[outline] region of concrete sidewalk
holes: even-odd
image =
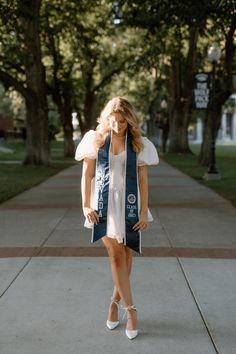
[[[89,354],[112,353],[189,354],[206,354],[211,353],[234,354],[236,350],[236,212],[229,202],[182,173],[161,161],[159,166],[149,168],[150,208],[155,219],[143,236],[143,256],[135,256],[132,277],[135,304],[138,309],[138,322],[140,334],[135,340],[129,342],[124,333],[125,321],[114,331],[107,330],[105,326],[106,316],[112,290],[112,283],[108,259],[101,242],[90,244],[90,231],[83,228],[84,220],[81,209],[80,185],[81,165],[71,167],[33,188],[6,202],[0,206],[0,315],[0,354]]]

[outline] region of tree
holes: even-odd
[[[97,100],[100,94],[111,81],[115,75],[120,73],[125,68],[125,64],[130,60],[132,55],[125,50],[118,57],[117,53],[121,53],[121,47],[116,46],[112,52],[112,41],[105,43],[100,42],[100,48],[93,49],[93,47],[87,46],[86,53],[83,63],[81,66],[83,86],[84,89],[82,114],[79,116],[80,126],[82,134],[93,127],[96,122],[96,117],[98,112],[97,105]]]
[[[40,33],[40,16],[41,0],[36,0],[32,2],[28,0],[14,1],[10,4],[1,5],[3,15],[1,19],[2,31],[1,30],[2,51],[1,62],[3,69],[0,70],[0,79],[6,88],[13,87],[25,98],[26,108],[26,116],[27,138],[25,164],[34,164],[38,165],[42,164],[49,165],[49,159],[48,122],[45,77],[44,67],[41,60]],[[9,41],[9,33],[14,39],[13,43]]]
[[[190,122],[191,116],[192,93],[193,87],[193,74],[195,66],[196,50],[196,46],[198,37],[199,27],[194,25],[188,29],[188,37],[187,44],[183,37],[181,32],[180,38],[177,37],[175,50],[171,57],[171,62],[170,79],[172,83],[170,86],[171,108],[170,130],[169,137],[170,139],[168,152],[172,152],[191,153],[188,142],[188,127]],[[187,46],[187,53],[184,55],[182,50],[184,40]]]
[[[159,43],[159,48],[155,55],[160,57],[159,71],[163,71],[167,72],[166,68],[168,65],[168,75],[166,79],[166,90],[168,98],[168,105],[170,112],[170,120],[169,151],[174,152],[190,152],[188,144],[188,127],[191,116],[191,111],[193,80],[193,73],[195,68],[196,48],[200,28],[204,25],[207,0],[200,4],[187,0],[180,3],[177,1],[142,1],[136,0],[131,3],[127,1],[120,1],[123,11],[124,21],[129,25],[148,29],[149,40],[154,41]]]
[[[70,57],[65,49],[65,53],[61,50],[61,46],[63,43],[63,34],[67,36],[68,26],[66,21],[67,17],[61,9],[60,4],[56,1],[47,1],[45,0],[42,7],[41,17],[41,21],[43,29],[42,37],[43,39],[42,44],[43,58],[45,62],[50,64],[49,68],[46,72],[48,94],[52,96],[54,102],[57,106],[64,135],[64,157],[73,157],[75,150],[73,138],[72,111],[73,113],[72,100],[73,94],[71,82],[72,80],[71,76],[72,74],[73,62],[71,59],[68,63],[67,57]]]
[[[234,91],[233,72],[233,68],[235,64],[235,48],[234,39],[236,27],[236,15],[233,11],[233,5],[231,1],[226,1],[215,8],[211,16],[211,21],[209,24],[209,35],[212,40],[215,40],[216,32],[220,38],[219,43],[222,49],[222,53],[220,63],[217,64],[215,91],[214,102],[210,102],[210,107],[214,106],[214,118],[216,121],[216,138],[221,123],[222,109],[223,106],[227,100]],[[204,166],[208,166],[210,161],[211,135],[211,120],[210,111],[208,111],[205,117],[204,122],[203,140],[199,156],[199,163]]]
[[[75,100],[76,111],[78,112],[79,123],[82,135],[88,130],[95,127],[97,116],[104,102],[107,98],[106,92],[106,88],[118,74],[125,70],[134,60],[136,54],[134,49],[135,45],[134,37],[125,32],[121,33],[119,29],[114,26],[111,12],[112,8],[107,1],[103,5],[96,9],[96,23],[89,10],[84,16],[89,21],[85,21],[87,27],[77,32],[78,37],[75,37],[80,46],[77,49],[77,64],[74,69],[81,73],[77,80],[77,85],[80,89]]]
[[[73,134],[72,119],[72,110],[77,111],[79,120],[81,133],[83,134],[88,130],[94,127],[96,121],[97,107],[97,99],[104,88],[112,79],[114,75],[122,70],[127,59],[127,49],[123,55],[118,55],[124,48],[117,45],[114,26],[111,20],[111,5],[105,1],[96,1],[92,2],[71,0],[63,5],[63,11],[61,11],[61,3],[57,0],[50,1],[45,0],[42,13],[43,39],[43,47],[44,61],[46,65],[47,81],[48,93],[52,95],[53,99],[57,106],[59,111],[64,132],[64,148],[65,156],[70,156],[74,155],[74,146],[72,138]]]
[[[189,0],[181,1],[183,2],[164,0],[166,1],[135,0],[131,2],[124,0],[118,2],[118,8],[123,24],[129,26],[147,29],[148,33],[148,40],[159,43],[159,47],[155,55],[159,57],[158,71],[159,69],[159,77],[163,71],[166,75],[166,92],[168,99],[170,131],[169,142],[169,151],[174,152],[190,152],[188,144],[188,128],[192,113],[193,72],[202,66],[197,57],[197,46],[200,38],[209,38],[209,19],[212,23],[211,30],[223,32],[225,36],[225,63],[221,77],[226,84],[221,85],[222,80],[219,80],[218,88],[221,88],[216,96],[216,114],[219,118],[222,104],[232,91],[232,61],[234,49],[233,40],[235,29],[235,11],[233,2],[229,0],[223,2],[215,0],[209,1],[205,0],[200,2]],[[206,119],[204,142],[202,149],[202,154],[206,156],[209,146],[207,137],[209,136],[209,119]]]

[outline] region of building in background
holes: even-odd
[[[7,136],[8,131],[14,130],[13,129],[13,120],[12,118],[8,116],[3,114],[4,113],[0,113],[0,139],[5,139]]]
[[[221,126],[218,132],[216,143],[223,144],[231,143],[236,145],[236,94],[233,94],[229,99],[224,107],[222,114],[221,122]],[[198,118],[196,124],[192,125],[189,131],[189,141],[192,143],[201,143],[203,134],[203,124],[202,119]]]

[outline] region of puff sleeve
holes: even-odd
[[[154,145],[148,138],[144,137],[142,137],[142,142],[144,146],[144,149],[139,153],[138,158],[138,166],[149,165],[155,165],[159,163],[159,158],[156,149]]]
[[[78,145],[76,149],[75,156],[75,160],[80,161],[87,157],[88,158],[92,159],[96,159],[97,157],[97,153],[96,148],[94,143],[96,138],[96,131],[92,130],[90,130],[84,135],[82,139]]]

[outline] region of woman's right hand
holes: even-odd
[[[98,224],[99,222],[99,217],[96,211],[93,209],[89,207],[84,207],[83,210],[84,215],[88,221],[90,223],[94,224]]]

